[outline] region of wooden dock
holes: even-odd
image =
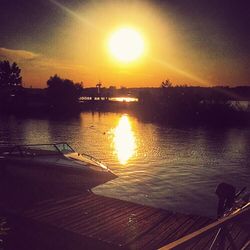
[[[77,192],[59,196],[31,202],[29,205],[16,206],[20,193],[16,195],[9,193],[2,202],[11,214],[10,223],[13,229],[8,238],[9,243],[7,249],[43,250],[48,249],[54,250],[75,249],[157,249],[205,226],[212,222],[212,219],[200,216],[186,215],[171,212],[161,209],[154,208],[116,199],[96,195],[91,192]],[[246,241],[250,239],[250,230],[242,227],[240,223],[234,223],[232,226],[232,236],[238,247],[241,247]],[[186,249],[208,249],[216,232],[214,232],[204,238],[199,240]],[[17,199],[14,203],[13,196]],[[13,200],[12,204],[9,200]]]

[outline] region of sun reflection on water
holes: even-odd
[[[131,157],[135,154],[136,148],[136,142],[134,134],[132,130],[131,123],[127,115],[123,115],[120,119],[117,126],[114,130],[114,141],[113,139],[115,152],[117,155],[118,159],[121,164],[125,165]]]

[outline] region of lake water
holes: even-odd
[[[78,118],[70,119],[63,119],[19,118],[12,116],[0,118],[0,142],[8,142],[25,144],[32,143],[49,143],[66,141],[70,144],[79,152],[84,152],[96,157],[107,164],[120,178],[93,189],[95,193],[178,212],[212,216],[216,214],[217,198],[214,192],[217,184],[223,181],[233,184],[238,188],[249,185],[250,175],[250,129],[239,129],[235,128],[213,129],[204,128],[174,129],[150,123],[144,123],[136,118],[125,114],[105,113],[82,113]]]

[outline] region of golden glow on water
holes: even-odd
[[[114,130],[114,142],[115,152],[117,155],[118,159],[121,164],[125,165],[131,157],[135,154],[136,148],[136,142],[134,134],[132,130],[131,123],[128,116],[127,115],[123,115],[120,119],[117,126]]]
[[[138,102],[138,98],[130,97],[112,97],[108,100],[112,101],[125,102]]]

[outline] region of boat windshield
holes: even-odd
[[[55,145],[55,146],[58,150],[60,152],[63,154],[71,153],[76,152],[66,143],[58,143],[56,144]]]

